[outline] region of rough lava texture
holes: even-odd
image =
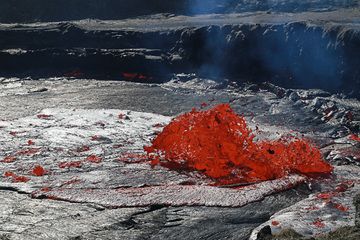
[[[92,203],[111,208],[128,207],[168,206],[178,207],[181,206],[196,206],[219,207],[241,207],[247,204],[264,199],[266,196],[290,189],[304,182],[306,178],[296,175],[294,175],[271,181],[268,181],[236,189],[226,188],[219,188],[211,186],[187,184],[175,185],[176,184],[133,188],[101,189],[78,189],[74,188],[58,189],[42,189],[37,192],[33,192],[32,197],[47,198],[82,203]]]
[[[311,194],[308,198],[301,201],[288,208],[282,210],[273,215],[269,220],[255,229],[251,235],[250,240],[256,240],[260,232],[265,228],[270,228],[272,234],[276,235],[285,230],[292,229],[301,236],[307,237],[320,235],[326,232],[331,232],[339,228],[347,226],[355,226],[355,216],[356,210],[352,200],[360,190],[360,180],[357,167],[335,167],[335,173],[339,178],[337,183],[331,183],[321,193]]]
[[[307,236],[331,232],[343,226],[352,227],[354,220],[354,206],[351,200],[355,195],[358,187],[359,143],[354,136],[358,136],[359,116],[359,102],[355,99],[344,98],[319,90],[288,90],[269,84],[249,84],[239,85],[229,82],[219,82],[190,75],[182,74],[165,84],[150,84],[57,78],[35,81],[27,79],[7,78],[1,79],[0,104],[2,108],[0,130],[2,136],[0,158],[0,184],[1,214],[0,236],[12,239],[63,239],[80,237],[86,239],[143,238],[150,235],[154,239],[195,239],[211,238],[248,239],[253,229],[267,222],[258,232],[269,227],[269,217],[309,197],[314,200],[304,202],[304,208],[294,207],[285,222],[295,222],[300,215],[298,224],[308,229]],[[194,172],[176,172],[160,166],[150,167],[142,147],[150,143],[171,120],[171,116],[191,111],[194,106],[209,108],[229,101],[235,112],[244,116],[249,128],[256,129],[256,141],[271,140],[275,141],[288,133],[305,137],[316,143],[324,156],[334,166],[334,178],[307,182],[311,190],[305,188],[303,176],[293,175],[286,178],[245,186],[214,187],[210,179]],[[315,205],[327,201],[326,208],[321,205],[317,214],[312,214]],[[280,218],[273,221],[275,225],[287,227]],[[129,111],[100,109],[130,109]],[[224,196],[233,196],[224,201]],[[293,190],[277,193],[289,188]],[[303,234],[302,230],[294,229]]]
[[[9,240],[58,240],[133,239],[166,240],[171,239],[218,240],[279,239],[302,238],[360,240],[359,219],[359,197],[360,138],[360,54],[360,24],[359,0],[182,0],[175,1],[155,0],[1,0],[0,8],[0,239]],[[285,153],[278,156],[278,150],[295,146],[296,151],[303,151],[301,141],[283,139],[290,135],[307,141],[318,148],[323,158],[335,168],[330,178],[312,178],[292,173],[285,177],[253,183],[241,182],[219,186],[219,179],[209,177],[198,171],[175,171],[160,165],[150,165],[144,150],[173,118],[200,106],[205,113],[215,105],[229,103],[235,113],[243,117],[254,136],[253,147],[275,162],[298,158]],[[234,162],[237,158],[229,151],[225,151]]]
[[[151,146],[145,148],[154,165],[159,165],[178,170],[196,170],[214,179],[220,184],[251,183],[285,177],[289,174],[294,173],[309,175],[330,175],[333,166],[325,162],[320,151],[307,140],[289,137],[273,141],[254,141],[255,136],[248,127],[245,118],[238,115],[232,110],[229,104],[222,104],[205,111],[198,111],[194,109],[190,112],[175,118],[153,141]]]
[[[161,168],[151,169],[147,162],[146,156],[141,147],[148,144],[152,137],[163,125],[169,121],[169,117],[145,113],[117,110],[82,110],[48,109],[36,115],[24,118],[11,122],[4,121],[0,122],[0,132],[4,137],[2,141],[2,153],[4,161],[0,166],[3,175],[2,186],[12,187],[24,192],[31,193],[33,197],[44,197],[52,199],[59,199],[75,202],[90,202],[109,207],[126,207],[158,205],[181,206],[186,205],[225,206],[242,206],[250,202],[257,201],[272,193],[282,191],[303,182],[305,178],[296,175],[270,182],[262,183],[240,189],[230,189],[207,186],[212,181],[193,175],[186,175],[174,172]],[[105,170],[111,169],[111,176]],[[136,176],[138,179],[134,182],[132,178]]]

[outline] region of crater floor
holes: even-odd
[[[33,80],[14,78],[1,80],[0,113],[1,150],[0,155],[1,187],[1,222],[0,231],[4,239],[111,239],[115,238],[152,239],[217,239],[225,237],[232,239],[247,239],[255,236],[269,225],[274,234],[290,227],[302,235],[309,236],[330,232],[340,227],[355,225],[355,206],[352,202],[359,189],[359,143],[355,137],[360,110],[358,100],[346,98],[319,90],[288,90],[269,84],[239,84],[225,81],[221,83],[216,81],[188,76],[187,80],[181,80],[178,75],[165,84],[149,84],[64,78]],[[209,187],[210,181],[196,175],[174,172],[160,167],[153,169],[144,161],[142,149],[172,117],[195,107],[200,108],[206,103],[210,106],[228,101],[238,114],[244,114],[252,129],[260,128],[259,138],[274,138],[291,133],[310,138],[319,146],[329,162],[336,166],[334,178],[303,183],[305,178],[299,176],[247,186],[238,189]],[[44,171],[34,170],[40,165]]]

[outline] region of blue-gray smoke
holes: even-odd
[[[346,67],[346,59],[341,45],[336,45],[336,35],[326,34],[324,28],[309,28],[304,24],[295,25],[292,29],[286,29],[286,24],[266,34],[266,29],[246,33],[245,40],[240,40],[234,45],[227,41],[229,31],[213,29],[201,35],[202,44],[195,50],[202,54],[201,58],[203,62],[199,66],[198,72],[209,77],[217,78],[226,73],[244,73],[248,76],[254,73],[254,78],[258,77],[262,80],[278,82],[284,85],[306,88],[316,87],[331,90],[335,90],[343,84],[343,71]],[[233,10],[246,7],[245,5],[257,6],[259,10],[271,9],[275,11],[293,7],[307,9],[330,9],[338,7],[346,7],[359,2],[351,0],[305,0],[301,1],[267,0],[262,1],[250,0],[193,0],[189,10],[190,14],[216,13],[217,9],[230,9],[229,6],[234,6]],[[251,3],[258,2],[259,4],[251,5]],[[273,17],[279,17],[275,13]]]
[[[261,37],[257,43],[257,57],[262,60],[263,67],[269,71],[271,80],[277,80],[285,83],[294,83],[292,85],[305,88],[318,87],[326,89],[336,89],[342,85],[342,75],[341,71],[344,67],[343,56],[343,52],[341,46],[335,46],[336,40],[329,35],[324,33],[322,29],[308,29],[304,26],[299,25],[293,31],[287,32],[287,37],[283,32],[278,34],[274,33],[268,36]]]
[[[189,7],[190,5],[189,12],[191,14],[195,14],[214,13],[219,12],[227,5],[231,2],[235,2],[232,0],[190,0]]]

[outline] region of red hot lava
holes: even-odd
[[[42,176],[46,174],[46,171],[42,166],[38,165],[36,166],[35,166],[31,172],[34,176]]]
[[[360,137],[359,136],[355,134],[352,134],[349,136],[350,140],[351,140],[360,142]]]
[[[228,104],[222,104],[206,111],[198,111],[194,109],[190,112],[176,118],[153,140],[152,145],[144,148],[151,160],[152,165],[160,165],[170,169],[183,170],[194,170],[200,172],[222,184],[249,183],[279,178],[283,177],[291,173],[298,173],[310,176],[331,174],[333,168],[323,158],[320,151],[307,140],[295,138],[287,139],[282,138],[274,141],[254,141],[255,136],[247,126],[245,119],[234,112]]]
[[[146,80],[151,80],[152,78],[140,73],[133,73],[123,72],[122,75],[122,77],[126,80],[130,81],[139,80],[145,81]]]
[[[29,178],[24,176],[20,176],[10,171],[8,171],[4,173],[4,177],[11,177],[13,182],[17,183],[20,182],[28,182],[30,179]]]
[[[80,78],[84,76],[84,74],[81,70],[77,69],[78,70],[75,70],[65,73],[64,74],[65,77],[69,77],[69,78],[71,77],[76,78]]]

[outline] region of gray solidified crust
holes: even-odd
[[[264,198],[265,196],[292,188],[304,182],[306,178],[296,175],[292,175],[281,179],[253,184],[239,189],[220,188],[206,185],[212,184],[212,180],[202,178],[194,173],[186,174],[174,171],[168,171],[161,167],[151,168],[142,148],[148,145],[156,132],[169,122],[170,118],[155,114],[118,110],[86,110],[64,109],[45,109],[35,116],[31,116],[11,121],[1,121],[0,133],[3,137],[0,143],[2,148],[0,170],[5,178],[0,182],[0,186],[12,188],[39,198],[43,197],[74,202],[82,202],[95,203],[109,208],[146,206],[155,205],[178,206],[206,206],[239,207]],[[46,171],[38,175],[32,170],[41,165]],[[28,180],[18,181],[12,174],[26,176]],[[275,135],[270,130],[268,135]],[[29,141],[28,146],[24,144]]]
[[[340,228],[335,231],[328,234],[317,237],[312,239],[321,240],[336,240],[340,239],[355,240],[359,239],[360,235],[360,227],[358,223],[360,219],[359,214],[359,194],[354,199],[354,204],[356,207],[356,217],[355,219],[356,225],[351,227],[349,226]],[[309,239],[291,229],[287,229],[275,235],[271,235],[271,231],[268,227],[266,231],[265,227],[258,235],[258,240],[269,240],[273,239],[282,240],[302,240]]]
[[[285,233],[290,233],[294,231],[294,236],[316,237],[336,230],[339,231],[344,228],[355,227],[357,205],[354,199],[359,192],[360,188],[358,184],[359,180],[358,176],[358,167],[353,168],[349,167],[336,167],[334,171],[337,176],[344,182],[351,179],[355,182],[355,185],[346,191],[339,193],[334,193],[334,191],[329,189],[323,193],[324,195],[311,195],[307,198],[295,204],[288,208],[282,210],[271,216],[270,220],[262,224],[254,230],[250,239],[253,240],[260,238],[265,229],[271,228],[268,235],[287,237]],[[337,207],[337,211],[332,210]],[[325,194],[330,194],[329,197]]]
[[[360,192],[354,199],[354,204],[356,207],[356,214],[355,223],[356,227],[360,228]]]
[[[359,30],[359,25],[358,21],[359,15],[359,9],[356,8],[352,9],[342,9],[333,11],[319,12],[282,13],[252,12],[237,14],[214,14],[190,16],[174,15],[164,18],[160,15],[152,15],[135,18],[119,20],[99,20],[89,19],[74,21],[53,22],[21,23],[2,24],[0,29],[5,30],[28,31],[41,31],[50,30],[54,31],[60,27],[70,27],[68,30],[72,30],[71,27],[79,31],[83,30],[92,31],[118,31],[125,30],[143,32],[153,32],[179,29],[189,27],[201,27],[215,25],[219,26],[226,25],[266,24],[271,25],[292,23],[293,22],[308,22],[320,26],[345,26],[350,29]]]
[[[137,208],[105,209],[99,206],[88,204],[74,204],[66,202],[62,202],[47,200],[40,200],[32,199],[27,195],[17,193],[5,190],[0,190],[0,239],[81,239],[81,236],[104,229],[118,223],[125,222],[134,214],[143,212],[149,210],[146,208]],[[130,236],[124,231],[122,236],[125,238]],[[126,229],[125,224],[122,228]]]
[[[258,85],[232,86],[233,83],[221,84],[214,81],[187,76],[188,80],[175,79],[165,84],[153,85],[132,83],[58,79],[35,81],[16,79],[2,79],[0,102],[3,110],[0,116],[8,122],[7,128],[32,128],[20,123],[15,119],[31,115],[36,115],[41,109],[55,106],[59,108],[71,108],[121,109],[140,110],[173,116],[208,101],[212,104],[228,101],[238,113],[245,113],[253,130],[257,125],[269,131],[259,135],[266,137],[289,132],[292,128],[312,138],[321,145],[329,161],[339,165],[356,164],[356,158],[351,160],[351,152],[339,150],[351,146],[356,153],[357,146],[355,142],[348,139],[349,132],[345,131],[345,126],[356,128],[359,118],[359,108],[358,101],[354,99],[343,99],[323,91],[315,90],[286,90],[270,84]],[[155,205],[149,208],[134,208],[136,212],[119,219],[110,217],[106,220],[96,221],[98,216],[109,216],[101,214],[120,214],[121,210],[112,210],[100,205],[90,204],[95,209],[92,217],[87,217],[87,223],[98,226],[95,231],[89,231],[79,234],[61,231],[63,224],[83,225],[66,217],[66,222],[57,221],[57,225],[44,218],[47,214],[56,215],[72,207],[81,209],[89,204],[86,199],[76,199],[82,203],[65,203],[72,200],[64,197],[61,201],[38,200],[31,199],[25,194],[18,195],[24,200],[20,200],[16,195],[42,187],[41,181],[48,179],[47,186],[64,188],[63,195],[70,191],[82,191],[83,187],[96,189],[135,185],[141,187],[144,182],[137,171],[127,179],[123,177],[123,164],[106,160],[103,167],[86,163],[82,169],[58,170],[54,161],[40,161],[43,166],[54,166],[53,175],[43,177],[31,177],[36,184],[30,189],[25,187],[20,191],[22,185],[15,185],[6,179],[2,182],[4,198],[13,199],[11,203],[7,202],[5,209],[15,209],[22,205],[26,211],[36,208],[33,203],[38,203],[40,208],[42,201],[53,204],[58,204],[57,213],[45,211],[43,215],[35,214],[31,215],[40,225],[33,224],[31,233],[38,234],[42,231],[41,239],[49,239],[46,234],[54,234],[55,238],[109,239],[118,238],[141,239],[217,239],[226,237],[230,239],[247,239],[252,230],[279,211],[307,197],[308,191],[301,188],[270,196],[259,202],[249,204],[240,208],[194,207],[171,207]],[[151,169],[141,164],[124,168],[131,173],[133,166],[144,173],[148,171],[146,179],[152,184],[156,185],[164,181],[163,176],[170,182],[190,184],[197,180],[185,175],[181,177],[178,173]],[[0,228],[4,238],[16,239],[34,236],[13,232],[23,228],[22,215],[18,216],[15,211],[3,213],[3,218],[13,229]],[[12,170],[28,175],[27,167],[31,168],[43,155],[28,158],[22,165],[23,170],[16,167],[21,161],[14,165],[1,163],[3,171]],[[76,127],[87,118],[72,119],[58,121],[34,119],[42,124],[47,124],[50,131],[52,125],[60,127],[63,121],[70,121],[70,128]],[[116,142],[108,138],[102,138],[100,142],[93,142],[92,150],[103,151]],[[24,147],[29,136],[20,134],[16,139],[21,139],[19,147]],[[312,186],[317,191],[327,191],[326,186],[320,186],[316,183]],[[101,202],[101,196],[91,195],[91,202]],[[94,127],[90,120],[83,126],[87,131]],[[113,110],[102,110],[111,120],[116,114],[109,115]],[[116,190],[108,190],[104,196],[113,201],[110,192]],[[65,160],[70,160],[71,151],[64,153]],[[354,118],[346,119],[348,111],[352,112]],[[135,120],[132,113],[127,113],[131,122]],[[103,131],[102,124],[98,123],[97,131]],[[72,142],[63,141],[65,148]],[[83,182],[72,181],[75,176]],[[83,154],[75,157],[83,161]],[[17,151],[9,148],[6,153]],[[46,158],[50,159],[54,153],[50,153]],[[117,157],[113,152],[110,157]],[[330,115],[329,108],[334,112]],[[102,150],[96,148],[102,145]],[[99,226],[93,221],[100,222]]]
[[[60,201],[42,200],[32,199],[23,194],[2,190],[0,194],[1,217],[0,236],[4,239],[112,239],[204,239],[217,239],[224,237],[231,239],[246,239],[252,228],[266,220],[271,213],[292,203],[302,198],[295,193],[279,194],[267,198],[261,202],[248,205],[242,208],[217,208],[195,207],[166,207],[156,206],[144,208],[130,208],[108,209],[96,205],[71,203]],[[253,212],[255,206],[257,211]],[[288,200],[291,195],[292,200]]]
[[[85,202],[94,203],[109,207],[134,207],[155,205],[168,206],[182,206],[233,207],[241,207],[249,203],[259,201],[266,196],[289,189],[304,182],[306,178],[299,176],[290,176],[285,178],[252,185],[249,187],[244,187],[240,189],[228,189],[215,187],[197,186],[166,185],[145,187],[132,188],[102,189],[87,190],[79,189],[56,189],[44,192],[41,191],[32,193],[34,197],[55,197],[55,199],[76,202]],[[142,173],[138,172],[140,178]]]
[[[359,44],[359,9],[337,9],[357,5],[356,1],[340,1],[331,1],[333,12],[316,12],[282,13],[290,4],[281,5],[283,1],[274,0],[274,10],[255,0],[244,10],[244,5],[235,3],[231,8],[239,12],[250,10],[272,10],[267,12],[208,15],[188,17],[169,14],[160,14],[116,21],[84,20],[66,22],[0,25],[0,75],[5,76],[30,76],[37,78],[48,76],[64,76],[68,77],[33,81],[29,78],[0,78],[0,119],[1,145],[0,160],[23,149],[41,146],[42,150],[32,156],[19,156],[15,163],[0,163],[0,174],[10,171],[30,177],[29,183],[13,183],[9,177],[0,179],[0,239],[248,239],[253,229],[269,220],[271,216],[282,216],[287,211],[304,214],[301,224],[318,213],[338,217],[344,221],[334,227],[353,224],[350,220],[354,214],[354,208],[349,202],[358,186],[358,181],[342,194],[337,196],[317,212],[305,214],[295,206],[308,207],[323,200],[314,197],[319,192],[331,191],[343,180],[354,180],[359,166],[359,144],[350,138],[351,133],[359,134],[360,108],[357,100],[319,90],[289,90],[267,83],[258,83],[265,80],[289,87],[316,87],[332,90],[340,90],[359,97],[358,85],[360,60],[357,52]],[[148,142],[154,129],[150,120],[145,124],[137,124],[133,111],[154,113],[153,117],[164,124],[169,121],[168,117],[157,118],[158,114],[173,116],[200,105],[204,102],[214,104],[229,102],[236,111],[246,116],[252,129],[259,127],[266,130],[258,133],[259,138],[276,138],[293,130],[310,138],[319,145],[327,160],[345,170],[330,182],[309,183],[315,194],[308,198],[309,190],[302,187],[265,197],[273,191],[283,190],[292,186],[270,186],[266,193],[249,188],[250,196],[241,196],[232,189],[218,189],[209,187],[195,186],[196,191],[190,191],[192,184],[209,183],[205,178],[161,169],[151,169],[148,164],[130,163],[140,161],[134,156],[128,163],[117,159],[121,154],[130,151],[142,152],[142,145]],[[64,110],[47,110],[41,113],[58,115],[72,109],[127,109],[125,123],[106,121],[90,122],[87,118],[106,115],[105,120],[117,118],[118,110],[75,110],[61,119],[27,119],[26,124],[16,119],[37,115],[42,109],[55,107]],[[118,82],[104,82],[77,78],[124,79],[123,72],[144,74],[145,78],[129,79],[151,83],[168,82],[164,84],[142,84]],[[329,235],[329,239],[335,239],[339,236],[357,239],[358,228],[344,227]],[[130,137],[118,127],[127,122],[147,127]],[[82,160],[83,168],[59,169],[58,162]],[[51,173],[41,177],[32,176],[31,170],[37,163],[42,165]],[[84,161],[89,153],[104,156],[103,163],[93,163]],[[81,143],[89,144],[91,152],[79,153],[75,147]],[[293,11],[310,10],[307,1],[301,1]],[[244,207],[227,208],[199,206],[183,207],[178,205],[241,206],[247,203]],[[183,72],[196,72],[202,76],[221,79],[215,82],[192,74],[177,74]],[[349,209],[343,213],[335,208],[339,202]],[[170,192],[162,184],[172,185],[174,199],[169,198]],[[218,193],[229,193],[235,198],[222,201],[223,195]],[[330,7],[320,4],[310,6],[311,10]],[[286,240],[297,234],[290,231],[284,235]],[[106,135],[91,141],[91,136],[100,133]],[[26,146],[29,138],[35,140],[35,146]],[[330,63],[320,64],[322,59],[331,59]],[[243,78],[255,84],[242,84]],[[231,81],[223,81],[222,77],[231,77]],[[319,232],[331,231],[327,226]],[[10,129],[21,132],[9,134]],[[352,171],[356,172],[353,177],[347,173]],[[309,75],[297,75],[298,71]]]
[[[67,112],[79,117],[62,118],[57,121],[33,118],[27,118],[28,124],[22,124],[16,118],[39,114],[39,109],[55,106],[59,108],[96,108],[100,109],[119,108],[137,109],[172,115],[188,110],[213,96],[219,101],[229,101],[231,95],[218,93],[216,88],[207,93],[206,86],[196,94],[190,89],[182,89],[175,86],[180,92],[176,91],[172,85],[161,86],[131,83],[105,82],[91,80],[71,81],[64,79],[45,81],[25,81],[13,79],[2,79],[1,103],[5,104],[1,116],[8,124],[6,128],[35,129],[33,136],[25,135],[1,143],[2,148],[1,159],[9,153],[16,152],[15,145],[22,148],[30,137],[38,145],[42,140],[49,152],[21,160],[16,163],[1,163],[1,174],[10,170],[18,174],[22,171],[34,180],[29,188],[19,183],[11,183],[10,179],[1,178],[1,196],[8,201],[2,201],[5,210],[1,214],[1,218],[5,224],[0,224],[0,232],[5,239],[140,239],[199,239],[203,238],[216,239],[222,236],[232,239],[246,239],[253,228],[267,219],[269,215],[300,200],[305,196],[302,192],[292,191],[271,196],[258,203],[250,204],[242,208],[173,207],[153,206],[148,208],[114,209],[94,204],[90,204],[80,199],[81,203],[68,203],[66,199],[58,201],[32,199],[24,192],[30,192],[43,186],[84,189],[84,188],[105,189],[120,187],[141,186],[145,184],[182,183],[200,181],[174,172],[164,171],[160,169],[152,170],[148,165],[136,164],[129,168],[117,161],[104,160],[104,165],[86,163],[81,169],[58,169],[57,162],[75,160],[72,152],[75,148],[70,147],[76,139],[72,133],[67,137],[54,135],[42,138],[35,126],[48,125],[43,129],[48,133],[62,126],[62,121],[69,121],[68,129],[78,128],[75,132],[86,138],[93,151],[104,151],[109,147],[110,158],[117,158],[119,153],[111,152],[111,146],[120,142],[124,135],[114,128],[122,125],[116,119],[119,111],[109,110],[96,111],[89,110],[42,112],[48,114]],[[115,130],[113,138],[101,138],[99,142],[90,140],[92,133],[88,131],[93,128],[97,131],[104,131],[102,124],[92,125],[96,120],[86,121],[93,118],[102,116],[113,120],[113,126],[103,122],[108,130]],[[40,164],[53,173],[42,177],[29,176],[29,171],[35,164]],[[47,144],[51,139],[62,142],[67,150],[58,158],[51,160],[56,151],[51,144]],[[125,111],[129,119],[122,121],[131,123],[136,119],[131,112]],[[84,160],[87,153],[75,156],[76,160]],[[248,100],[263,101],[260,97],[253,97]],[[33,220],[24,219],[24,212]],[[94,201],[101,200],[101,195],[97,195]],[[81,114],[87,113],[86,118],[79,118]],[[216,82],[210,82],[210,86],[216,86]],[[91,114],[102,111],[106,114]],[[153,125],[147,119],[146,124]],[[256,206],[257,213],[252,212]],[[26,108],[23,103],[30,104]],[[90,135],[84,136],[85,131]],[[270,93],[268,98],[274,97]],[[139,172],[145,175],[140,177]],[[109,199],[115,202],[108,194]],[[4,151],[5,144],[8,148]],[[176,103],[182,101],[182,105]],[[146,130],[140,134],[146,134]],[[137,149],[142,147],[138,144]]]

